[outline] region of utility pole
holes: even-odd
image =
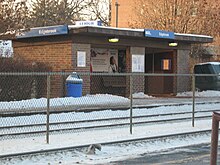
[[[43,26],[46,26],[46,0],[44,0],[43,4],[44,2],[44,17],[43,20],[44,18],[43,22]]]
[[[116,0],[115,4],[116,10],[116,27],[118,27],[118,9],[119,5],[118,0]]]

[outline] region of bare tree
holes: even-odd
[[[220,11],[219,13],[220,6],[218,2],[213,3],[209,0],[158,0],[155,4],[155,0],[137,0],[135,5],[134,12],[137,16],[137,20],[129,24],[133,27],[159,29],[164,30],[168,30],[183,33],[189,33],[206,34],[213,35],[219,33],[219,28],[220,23],[219,19]]]
[[[108,25],[109,20],[108,15],[109,17],[109,0],[32,0],[30,4],[32,5],[28,9],[26,0],[0,0],[0,33],[4,33],[10,31],[17,31],[20,29],[25,29],[28,27],[45,26],[49,25],[66,24],[74,24],[74,21],[79,20],[97,20],[97,19],[102,21],[104,25]]]
[[[24,29],[27,25],[26,20],[27,22],[28,16],[28,9],[26,3],[26,1],[18,1],[18,2],[15,0],[1,0],[0,3],[0,32],[1,34],[4,33],[11,31],[15,31],[19,29]]]
[[[102,21],[103,25],[108,26],[109,24],[109,9],[110,11],[109,6],[110,8],[109,0],[93,0],[93,2],[89,8],[90,9],[88,9],[91,14],[90,17],[91,20],[98,20]]]
[[[91,3],[91,1],[75,0],[62,0],[58,3],[57,8],[58,8],[56,20],[53,21],[59,24],[72,24],[75,20],[79,20],[80,18],[80,16],[84,15],[83,10],[85,10]]]
[[[90,14],[85,12],[93,3],[93,0],[33,0],[32,3],[32,9],[31,18],[32,26],[45,26],[61,24],[73,24],[74,21],[79,20]]]
[[[177,32],[182,33],[187,33],[202,34],[214,36],[215,44],[219,44],[218,39],[220,42],[220,0],[157,0],[157,3],[153,0],[136,0],[133,11],[136,15],[137,19],[130,22],[130,26],[134,28],[145,28],[165,30]],[[203,58],[203,55],[207,55],[206,48],[201,45],[193,45],[192,50],[191,57],[196,58]]]

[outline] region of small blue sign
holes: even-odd
[[[50,26],[46,27],[32,28],[28,31],[27,31],[21,33],[16,36],[18,38],[28,38],[33,37],[48,36],[57,35],[68,34],[68,26],[66,25],[61,25],[57,26]]]
[[[153,30],[145,29],[144,31],[145,37],[161,38],[172,39],[174,39],[175,35],[174,36],[174,32],[165,31],[159,30]]]

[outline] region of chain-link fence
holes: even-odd
[[[0,140],[15,138],[38,136],[45,136],[49,143],[49,136],[54,134],[75,133],[84,132],[94,130],[108,130],[126,128],[131,133],[140,126],[162,124],[166,122],[179,122],[183,121],[192,122],[193,127],[195,123],[194,120],[207,118],[211,117],[212,109],[210,107],[200,108],[201,105],[208,102],[218,104],[218,97],[200,97],[195,95],[198,77],[217,77],[216,81],[219,80],[219,75],[171,74],[159,74],[117,73],[76,73],[70,72],[36,73],[0,73]]]

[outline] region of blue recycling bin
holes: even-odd
[[[66,81],[67,97],[81,97],[82,95],[82,85],[83,81],[80,77],[76,72],[73,72],[72,74],[67,77]]]

